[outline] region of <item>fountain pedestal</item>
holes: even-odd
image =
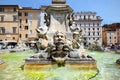
[[[70,16],[73,10],[72,9],[70,6],[63,3],[65,1],[66,3],[66,0],[61,0],[63,1],[57,0],[59,1],[55,0],[56,1],[53,0],[53,4],[48,6],[45,11],[46,11],[47,15],[45,16],[46,22],[46,23],[48,27],[47,35],[49,40],[51,40],[51,36],[52,38],[54,34],[56,31],[64,32],[62,33],[67,33],[71,35],[70,33],[71,33],[69,25],[70,21]]]
[[[65,4],[66,2],[66,0],[52,0],[52,5],[50,5],[46,8],[45,12],[46,10],[47,16],[45,16],[46,22],[49,24],[47,25],[49,28],[48,32],[53,32],[53,30],[55,34],[56,31],[67,32],[68,32],[68,25],[69,27],[68,22],[70,18],[70,14],[74,11],[73,10],[69,5]]]

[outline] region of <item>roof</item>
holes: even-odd
[[[0,5],[0,7],[20,7],[17,5]]]
[[[39,9],[38,9],[30,7],[22,7],[18,9],[23,10],[41,10]]]

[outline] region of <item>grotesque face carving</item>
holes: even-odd
[[[54,44],[64,44],[66,40],[66,38],[65,34],[64,34],[61,32],[56,32],[54,36]]]

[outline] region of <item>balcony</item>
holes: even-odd
[[[6,11],[1,11],[0,13],[18,13],[18,11],[8,10],[4,10]]]
[[[11,30],[5,30],[5,32],[0,31],[0,35],[14,35],[18,34],[18,32],[14,32]]]

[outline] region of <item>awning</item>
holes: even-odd
[[[30,41],[30,43],[36,43],[36,41]]]
[[[36,43],[36,41],[28,41],[25,43]]]
[[[0,43],[8,44],[11,43],[16,43],[18,42],[14,40],[10,41],[9,41],[5,40],[7,41],[0,41]]]

